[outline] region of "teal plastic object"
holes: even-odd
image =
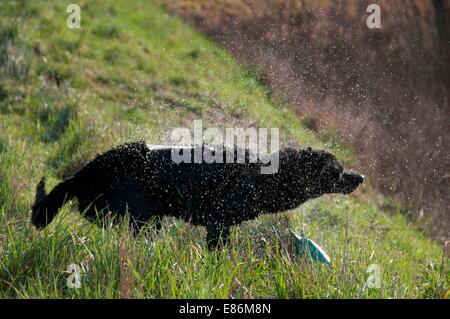
[[[320,262],[329,265],[331,264],[331,259],[321,247],[312,240],[306,237],[299,235],[291,229],[291,233],[294,235],[295,248],[297,255],[309,254],[312,260]]]

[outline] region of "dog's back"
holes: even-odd
[[[207,162],[203,157],[200,162],[195,159],[196,154],[204,154],[205,149],[214,157],[217,148],[208,145],[187,147],[149,145],[141,141],[122,145],[98,156],[70,178],[70,189],[59,190],[58,194],[64,191],[68,193],[60,196],[56,202],[51,201],[58,186],[47,196],[42,182],[38,188],[33,216],[45,216],[45,222],[40,227],[47,225],[62,205],[64,201],[74,197],[78,199],[78,208],[89,220],[98,222],[106,214],[110,212],[119,215],[130,214],[133,220],[141,224],[156,216],[160,217],[167,215],[183,219],[195,225],[206,225],[206,219],[214,217],[227,200],[229,206],[231,202],[245,212],[249,187],[261,165],[260,161],[251,164],[248,150],[234,149],[226,149],[221,153],[222,161]],[[173,157],[182,153],[190,155],[190,160],[180,162]],[[242,154],[244,154],[244,163],[235,163]],[[67,180],[58,185],[68,185]],[[48,211],[51,203],[51,219]],[[235,192],[229,192],[232,187]],[[233,157],[229,157],[230,151]]]

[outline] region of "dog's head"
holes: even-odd
[[[348,194],[354,191],[364,180],[364,176],[357,173],[351,170],[345,169],[341,166],[333,155],[326,153],[329,158],[323,166],[320,173],[320,182],[321,188],[324,193],[339,193]]]
[[[364,180],[364,176],[350,170],[344,168],[340,165],[335,156],[325,151],[308,148],[299,150],[285,149],[280,157],[280,166],[284,171],[284,175],[287,175],[291,185],[298,189],[306,189],[305,197],[312,198],[331,193],[339,193],[348,194],[354,191]]]

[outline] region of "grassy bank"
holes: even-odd
[[[47,230],[38,233],[30,224],[29,213],[36,185],[41,176],[47,176],[50,188],[60,180],[74,172],[97,153],[125,141],[143,139],[153,142],[164,142],[171,127],[191,126],[193,119],[202,119],[204,127],[278,127],[284,142],[329,149],[347,164],[352,162],[352,149],[329,136],[318,136],[308,131],[288,108],[264,86],[258,74],[242,67],[227,53],[174,17],[169,16],[156,1],[81,2],[81,29],[66,28],[66,6],[71,2],[57,1],[44,2],[12,1],[0,5],[0,298],[47,297],[111,297],[175,298],[180,297],[249,297],[304,298],[327,297],[365,298],[444,297],[448,289],[449,272],[442,269],[442,249],[427,238],[401,214],[401,210],[366,186],[349,197],[331,196],[310,202],[297,210],[275,216],[266,216],[234,228],[230,247],[216,256],[206,251],[203,230],[172,219],[164,220],[163,232],[132,239],[123,227],[101,230],[83,220],[74,210],[75,203],[68,204]],[[332,258],[332,266],[316,264],[292,254],[289,228],[300,230],[322,245]],[[369,275],[366,271],[371,263],[381,266],[382,288],[367,288],[364,284]],[[67,266],[75,263],[83,270],[80,289],[67,288]]]

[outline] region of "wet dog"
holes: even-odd
[[[246,163],[227,162],[223,151],[223,161],[194,163],[177,162],[172,159],[173,147],[152,147],[143,142],[135,142],[119,146],[105,153],[99,155],[71,177],[58,184],[50,193],[46,194],[44,178],[40,181],[37,187],[35,203],[32,208],[32,223],[39,229],[48,225],[66,201],[76,197],[78,201],[78,208],[88,220],[102,225],[108,213],[121,217],[128,213],[137,234],[143,225],[151,221],[158,230],[161,226],[162,216],[174,216],[192,224],[206,226],[208,248],[212,249],[228,241],[230,226],[255,218],[261,214],[271,214],[293,209],[308,200],[332,193],[350,194],[364,181],[364,176],[342,168],[333,154],[320,150],[287,148],[280,150],[277,157],[279,161],[278,171],[272,174],[261,174],[261,167],[265,164],[260,161],[249,162],[250,151],[236,148],[230,150],[236,158],[239,151],[244,151]],[[204,151],[206,147],[214,155],[215,147],[203,145],[183,148],[184,152]]]

